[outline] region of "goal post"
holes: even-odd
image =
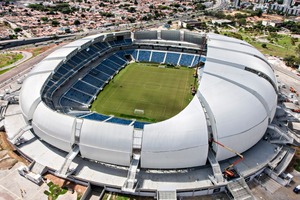
[[[141,115],[143,115],[144,114],[144,110],[142,109],[134,109],[134,114]]]

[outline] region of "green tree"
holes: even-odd
[[[128,10],[128,12],[133,13],[137,12],[135,11],[137,10],[133,7],[130,7]]]
[[[300,63],[300,59],[296,57],[293,55],[289,55],[285,57],[284,57],[283,61],[285,61],[286,65],[289,66],[293,67]]]
[[[48,22],[48,17],[41,17],[41,20],[44,22]]]
[[[51,26],[57,27],[60,23],[56,20],[52,20],[51,24],[53,25]]]
[[[299,43],[295,49],[295,52],[300,59],[300,45]]]
[[[135,22],[136,19],[132,17],[129,17],[126,19],[132,23],[136,23]]]
[[[193,30],[195,28],[193,27],[188,24],[187,24],[186,28],[189,30]]]
[[[13,32],[18,33],[22,31],[22,29],[18,27],[13,30],[15,31]]]
[[[66,193],[67,191],[68,190],[60,187],[59,186],[59,185],[54,184],[51,182],[50,182],[47,184],[49,188],[49,191],[47,190],[44,191],[44,194],[48,196],[48,199],[56,200],[60,194],[61,195],[62,195]]]
[[[247,24],[246,19],[244,18],[239,18],[237,21],[240,26],[243,26]]]
[[[267,48],[267,44],[264,43],[260,46],[263,48]]]
[[[74,26],[75,25],[77,26],[81,24],[79,20],[77,18],[74,22]]]

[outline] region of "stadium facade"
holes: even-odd
[[[20,110],[19,123],[23,131],[9,136],[13,143],[17,143],[22,138],[22,143],[18,148],[24,155],[59,175],[89,182],[95,185],[105,186],[107,190],[149,196],[154,196],[167,191],[166,195],[185,196],[201,195],[228,190],[234,195],[230,187],[236,180],[246,185],[245,181],[251,180],[278,158],[282,148],[294,153],[283,144],[274,144],[262,139],[274,118],[277,106],[277,82],[272,68],[263,55],[251,45],[243,41],[215,34],[202,34],[186,31],[162,30],[154,31],[119,32],[89,36],[70,43],[55,51],[34,67],[24,81],[20,96]],[[88,111],[89,106],[105,86],[131,59],[144,62],[153,62],[193,67],[198,69],[198,87],[195,95],[187,107],[174,117],[157,123],[145,123],[135,120],[122,119]],[[233,167],[238,176],[232,180],[226,180],[222,173],[227,166],[234,163],[238,154],[243,154],[243,160]],[[11,129],[8,118],[6,129]],[[288,164],[282,164],[282,172]],[[247,188],[247,195],[251,195]],[[35,152],[39,148],[40,153]],[[235,151],[230,151],[227,147]]]

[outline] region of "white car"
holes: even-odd
[[[300,192],[300,185],[299,185],[297,186],[292,190],[297,194],[299,194]]]

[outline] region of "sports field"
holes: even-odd
[[[158,67],[160,64],[144,63],[131,63],[116,76],[110,82],[99,95],[92,105],[91,110],[108,115],[112,115],[123,118],[134,118],[140,121],[156,122],[164,120],[177,114],[186,107],[192,98],[190,85],[194,83],[193,73],[195,69],[182,68],[164,68]],[[139,113],[135,114],[135,109],[143,110],[144,114]]]

